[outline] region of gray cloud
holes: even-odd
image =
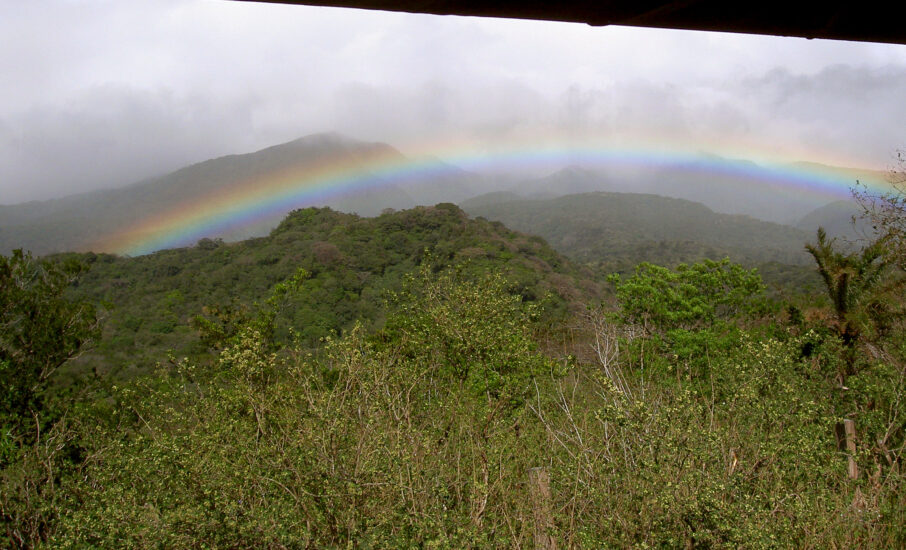
[[[10,118],[0,128],[0,181],[4,182],[0,204],[38,198],[46,198],[76,191],[127,184],[143,177],[162,174],[198,160],[231,152],[251,130],[251,102],[221,103],[206,97],[180,97],[168,92],[153,93],[112,87],[105,87],[87,91],[62,106],[40,106]]]
[[[213,3],[190,0],[6,2],[0,25],[0,72],[11,85],[0,86],[0,204],[126,184],[214,156],[249,151],[319,131],[337,131],[362,139],[386,141],[399,146],[452,136],[485,144],[539,134],[584,137],[644,136],[695,145],[745,143],[748,150],[822,161],[883,165],[895,148],[906,145],[906,48],[897,46],[623,28],[592,28],[584,25],[427,16],[236,2]]]
[[[341,86],[331,95],[332,115],[325,123],[342,132],[369,139],[387,140],[393,142],[411,142],[423,137],[434,138],[446,135],[469,135],[480,140],[504,139],[517,135],[523,129],[545,123],[553,116],[553,105],[537,92],[516,82],[499,82],[494,85],[469,87],[457,86],[436,81],[432,81],[410,88],[393,88],[373,86],[357,83]]]
[[[745,80],[738,92],[758,109],[752,114],[785,132],[787,140],[793,140],[821,149],[836,151],[842,156],[854,159],[872,159],[875,164],[880,164],[890,157],[891,152],[906,143],[906,108],[903,103],[906,91],[906,65],[874,67],[836,64],[824,68],[814,74],[793,73],[783,68],[775,69],[760,77]]]

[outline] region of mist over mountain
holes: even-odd
[[[232,240],[266,235],[291,209],[316,205],[373,217],[386,208],[408,208],[416,205],[460,200],[475,194],[479,177],[435,160],[425,176],[417,175],[398,182],[369,172],[368,167],[375,159],[402,163],[406,157],[388,145],[355,140],[335,133],[313,135],[251,153],[226,156],[192,165],[167,175],[117,189],[96,191],[57,199],[14,205],[0,205],[0,250],[5,252],[17,248],[24,248],[38,254],[67,251],[109,251],[98,245],[101,239],[132,227],[137,221],[164,215],[182,206],[227,193],[236,186],[252,185],[292,172],[304,173],[321,165],[339,165],[350,171],[358,170],[373,180],[368,188],[345,194],[287,203],[285,209],[259,219],[253,224],[204,236]]]
[[[852,199],[833,202],[813,210],[801,218],[794,226],[814,235],[819,227],[824,228],[828,236],[850,242],[855,242],[870,237],[872,232],[869,223],[861,218],[863,211],[862,207]]]
[[[466,207],[521,198],[548,199],[581,193],[602,192],[646,193],[689,200],[703,204],[714,213],[739,214],[777,223],[796,224],[811,234],[813,222],[804,217],[834,201],[840,195],[840,188],[816,189],[787,181],[753,163],[702,154],[681,165],[658,164],[598,166],[571,164],[541,177],[478,173],[461,169],[436,158],[410,158],[385,143],[360,141],[335,133],[312,135],[250,153],[230,155],[194,164],[169,174],[115,189],[96,191],[62,198],[14,205],[0,205],[0,251],[22,248],[41,254],[74,250],[117,251],[106,241],[146,221],[181,215],[193,215],[200,207],[237,191],[267,196],[269,182],[284,178],[317,178],[318,171],[327,166],[366,182],[360,185],[352,181],[335,187],[328,181],[318,194],[299,193],[243,224],[230,225],[196,236],[234,241],[267,234],[291,209],[312,206],[325,206],[363,216],[374,216],[386,209],[402,209],[445,202],[459,203]],[[839,182],[881,176],[870,172],[802,163],[790,168]],[[836,227],[839,223],[826,221],[825,225]]]
[[[528,199],[504,200],[500,195],[492,196],[484,204],[479,198],[464,202],[462,206],[471,215],[499,221],[516,230],[540,235],[558,251],[582,263],[607,264],[612,270],[630,267],[642,261],[670,264],[705,258],[718,259],[725,256],[747,263],[778,262],[789,264],[806,264],[810,260],[803,247],[811,235],[799,229],[746,216],[717,213],[701,203],[649,194],[595,192],[548,199]]]
[[[624,178],[615,177],[606,172],[577,165],[571,165],[549,175],[532,180],[526,180],[515,185],[510,189],[523,197],[541,199],[573,194],[601,191],[632,191],[631,182]]]
[[[685,164],[673,165],[640,165],[631,169],[590,167],[573,165],[540,178],[523,181],[507,189],[527,198],[551,198],[564,195],[599,191],[645,193],[700,202],[716,212],[746,215],[763,220],[795,226],[804,215],[839,199],[848,186],[854,186],[858,180],[877,182],[885,181],[885,174],[876,171],[834,167],[805,162],[779,166],[768,169],[750,161],[724,158],[714,155],[702,154]]]

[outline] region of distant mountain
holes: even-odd
[[[323,165],[341,166],[349,170],[361,169],[367,175],[369,164],[378,159],[390,165],[406,165],[408,161],[402,154],[386,144],[357,141],[334,133],[313,135],[248,154],[231,155],[199,163],[164,176],[117,189],[98,191],[51,200],[0,206],[0,252],[6,253],[15,248],[25,248],[38,254],[94,248],[98,240],[130,227],[141,220],[163,215],[192,202],[226,193],[233,187],[252,184]],[[376,215],[386,208],[406,208],[421,204],[461,200],[478,192],[474,187],[479,177],[438,161],[427,161],[424,174],[395,179],[393,175],[371,174],[369,187],[343,196],[329,196],[293,204],[253,225],[205,236],[233,240],[266,234],[293,208],[316,205],[368,216]]]
[[[644,183],[638,191],[685,199],[702,203],[717,212],[752,216],[759,219],[779,223],[790,223],[806,212],[829,201],[832,197],[816,196],[803,192],[795,187],[767,179],[760,173],[756,164],[749,161],[721,159],[705,161],[703,169],[678,170],[673,168],[657,169]]]
[[[527,198],[512,191],[497,191],[470,198],[459,203],[460,207],[468,211],[470,208],[474,208],[496,204],[522,200]]]
[[[328,206],[340,211],[375,217],[387,208],[400,209],[452,201],[469,208],[515,200],[521,197],[538,199],[592,192],[625,192],[648,193],[698,202],[716,212],[745,215],[772,222],[796,224],[811,212],[837,199],[848,181],[882,179],[882,173],[802,163],[768,171],[751,162],[702,154],[681,164],[622,165],[587,167],[573,164],[541,178],[526,179],[504,174],[479,175],[431,158],[409,159],[388,144],[359,141],[334,133],[312,135],[247,154],[231,155],[199,163],[169,174],[116,189],[97,191],[58,199],[0,206],[0,254],[20,247],[38,254],[66,251],[113,251],[107,241],[153,219],[180,218],[237,190],[261,189],[262,197],[270,191],[267,183],[300,174],[323,172],[323,193],[285,202],[282,208],[253,216],[254,220],[190,238],[220,238],[230,241],[265,235],[292,209],[309,206]],[[337,173],[361,176],[360,185],[350,180],[345,187],[330,187]],[[807,219],[802,227],[812,233]],[[747,251],[756,249],[750,242]]]
[[[466,171],[433,157],[418,160],[420,164],[429,168],[424,171],[424,175],[413,178],[408,177],[402,178],[394,185],[413,199],[411,205],[432,205],[444,202],[450,202],[457,203],[474,195],[487,186],[489,182],[484,176]],[[355,212],[361,215],[374,215],[367,209],[349,209],[339,208],[344,211]],[[402,203],[397,207],[409,207]]]
[[[537,234],[547,240],[555,249],[580,262],[592,264],[605,264],[614,270],[630,268],[641,261],[669,264],[705,258],[719,258],[728,255],[734,260],[747,263],[778,262],[789,264],[807,264],[810,260],[803,247],[811,235],[796,228],[755,219],[749,216],[720,214],[700,203],[648,194],[599,192],[564,196],[555,199],[517,200],[487,204],[463,205],[469,214],[500,222],[519,231]]]
[[[808,213],[838,199],[841,193],[858,181],[884,181],[886,174],[876,171],[801,162],[767,168],[746,160],[730,159],[708,154],[702,154],[679,165],[661,165],[639,166],[632,170],[605,169],[571,166],[542,178],[527,180],[512,186],[509,190],[528,198],[552,198],[565,195],[599,191],[647,193],[699,202],[719,213],[741,214],[776,223],[793,224]]]
[[[527,198],[552,198],[565,195],[601,191],[617,191],[616,187],[611,181],[607,174],[579,166],[570,166],[551,174],[537,179],[525,181],[513,187],[511,190]]]
[[[863,209],[854,201],[836,201],[812,211],[798,221],[796,227],[805,231],[814,237],[818,227],[823,227],[829,236],[855,242],[870,236],[871,232],[870,226],[866,221],[859,219]]]

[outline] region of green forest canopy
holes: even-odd
[[[855,339],[844,339],[830,302],[814,296],[767,298],[758,272],[724,259],[669,267],[646,264],[611,280],[610,299],[595,278],[536,239],[484,220],[471,220],[450,204],[365,219],[314,208],[292,213],[269,237],[233,244],[212,241],[138,258],[84,255],[44,261],[21,254],[5,259],[0,273],[4,327],[19,327],[27,303],[37,336],[56,334],[62,320],[72,333],[43,347],[65,357],[96,336],[95,323],[108,312],[97,347],[43,380],[9,341],[4,339],[0,364],[29,382],[7,388],[7,397],[29,387],[42,395],[6,409],[0,446],[2,545],[12,547],[318,547],[347,546],[521,547],[552,537],[561,547],[692,546],[765,548],[778,546],[897,547],[906,544],[901,465],[905,441],[906,348],[901,315],[886,316],[884,330],[860,330]],[[888,262],[865,295],[875,297],[903,278],[896,262]],[[540,501],[526,483],[539,467],[550,482]],[[855,437],[839,436],[844,418],[856,426]],[[888,303],[902,306],[902,293],[884,295]],[[839,252],[841,258],[865,258],[861,252]],[[884,262],[891,250],[885,247],[873,262]]]

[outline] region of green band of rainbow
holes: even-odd
[[[828,171],[819,165],[799,164],[760,164],[730,161],[693,152],[665,149],[631,149],[606,146],[572,146],[550,144],[540,147],[522,147],[496,150],[491,153],[466,149],[457,151],[434,151],[429,155],[413,159],[403,157],[393,150],[353,162],[342,158],[305,164],[259,178],[240,182],[187,202],[162,214],[138,221],[135,225],[95,244],[98,249],[133,255],[145,254],[160,249],[189,245],[206,236],[213,236],[286,213],[295,208],[321,204],[331,199],[409,181],[423,181],[439,175],[449,175],[453,166],[477,172],[572,165],[594,167],[664,167],[694,173],[720,174],[751,179],[754,185],[759,182],[785,186],[794,191],[821,194],[829,201],[848,197],[855,178]],[[884,184],[876,179],[865,182],[873,189],[882,190]]]

